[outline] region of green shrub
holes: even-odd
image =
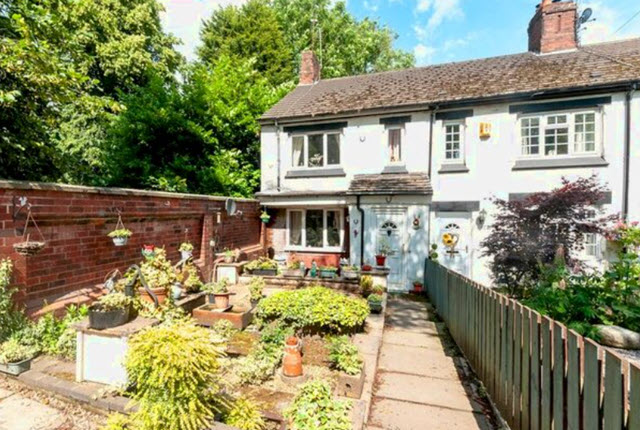
[[[293,329],[282,325],[278,323],[272,323],[262,329],[260,340],[258,346],[246,357],[240,358],[236,372],[242,384],[257,384],[269,380],[275,373],[282,360],[284,352],[284,343],[286,338],[294,334]]]
[[[383,302],[383,296],[381,295],[375,294],[371,294],[373,295],[369,295],[367,299],[369,303],[371,303],[375,305],[380,304]]]
[[[0,342],[4,341],[15,332],[24,328],[27,324],[27,320],[23,313],[15,308],[13,300],[13,296],[17,290],[10,287],[13,267],[10,258],[0,260]]]
[[[250,292],[250,300],[257,302],[263,299],[263,291],[266,285],[264,278],[259,276],[254,276],[251,280],[248,287]]]
[[[110,415],[105,424],[100,430],[132,430],[134,429],[131,422],[130,418],[122,414],[118,413],[114,413]]]
[[[302,385],[293,401],[290,405],[284,412],[285,418],[289,419],[293,430],[350,430],[352,427],[349,417],[350,403],[346,401],[342,401],[333,399],[331,386],[327,381],[313,380]]]
[[[263,430],[267,427],[265,421],[257,405],[250,400],[244,397],[239,397],[234,403],[225,420],[225,423],[241,430]]]
[[[357,375],[361,373],[363,364],[363,360],[360,356],[357,346],[353,344],[347,336],[338,336],[330,339],[329,344],[330,353],[329,357],[333,368],[339,371],[344,372],[350,375]]]
[[[246,270],[250,272],[256,270],[272,270],[278,268],[278,263],[274,260],[264,257],[260,257],[259,259],[251,261],[244,266]]]
[[[171,263],[166,256],[166,250],[162,248],[155,248],[155,257],[146,259],[139,264],[140,270],[145,280],[150,288],[162,288],[169,290],[174,283],[178,280],[176,272]],[[135,271],[131,270],[125,274],[123,282],[130,281],[135,275]],[[137,288],[144,288],[138,277],[134,286]]]
[[[193,263],[188,263],[184,265],[183,274],[183,285],[186,291],[192,293],[200,291],[203,286],[203,283],[198,273],[197,269]]]
[[[209,330],[196,326],[191,322],[179,321],[169,324],[165,324],[145,330],[131,338],[129,342],[129,350],[125,361],[130,383],[136,388],[133,397],[139,404],[139,409],[133,416],[136,430],[200,430],[209,426],[219,403],[218,358],[223,353],[210,340]]]
[[[324,287],[317,286],[298,290],[278,292],[263,300],[258,307],[258,317],[266,321],[276,320],[300,330],[308,332],[335,333],[352,332],[362,328],[369,313],[369,308],[365,300],[358,298],[353,298]]]

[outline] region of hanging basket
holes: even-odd
[[[38,226],[34,219],[30,209],[29,209],[26,220],[23,235],[23,241],[13,245],[14,250],[19,254],[23,256],[33,256],[41,252],[44,248],[46,244],[44,237]],[[30,234],[27,233],[30,221],[33,224],[37,231],[40,235],[44,241],[35,241],[30,239]]]

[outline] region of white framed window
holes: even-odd
[[[599,258],[600,254],[600,238],[598,234],[592,233],[585,233],[583,243],[584,247],[583,254],[587,257],[595,258]]]
[[[320,168],[340,165],[341,161],[340,152],[340,132],[325,132],[323,133],[311,133],[291,136],[291,167],[298,169],[316,168]]]
[[[562,157],[595,154],[600,150],[598,121],[600,116],[598,111],[584,111],[528,115],[520,118],[521,156],[526,157]]]
[[[452,163],[460,163],[464,161],[463,153],[464,149],[463,144],[464,124],[461,122],[448,122],[444,124],[445,146],[445,161]]]
[[[388,159],[389,163],[401,163],[403,155],[402,152],[402,144],[404,129],[402,126],[387,126],[388,144]]]
[[[292,250],[318,250],[334,252],[341,252],[344,239],[344,229],[343,210],[336,208],[320,209],[291,209],[287,210],[287,249]]]

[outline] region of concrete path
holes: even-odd
[[[486,417],[481,403],[475,400],[470,387],[464,380],[463,371],[456,365],[455,346],[443,332],[443,324],[434,322],[427,303],[415,299],[395,297],[388,300],[386,318],[367,430],[387,429],[400,430],[427,430],[479,429],[486,430],[494,428]]]

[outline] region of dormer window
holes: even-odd
[[[522,117],[520,121],[521,145],[521,154],[526,157],[557,157],[577,155],[594,155],[598,150],[598,139],[597,114],[594,110],[571,113],[553,113]]]
[[[320,168],[340,165],[340,134],[335,131],[330,133],[317,133],[302,135],[296,135],[292,136],[292,141],[291,166],[295,168]]]

